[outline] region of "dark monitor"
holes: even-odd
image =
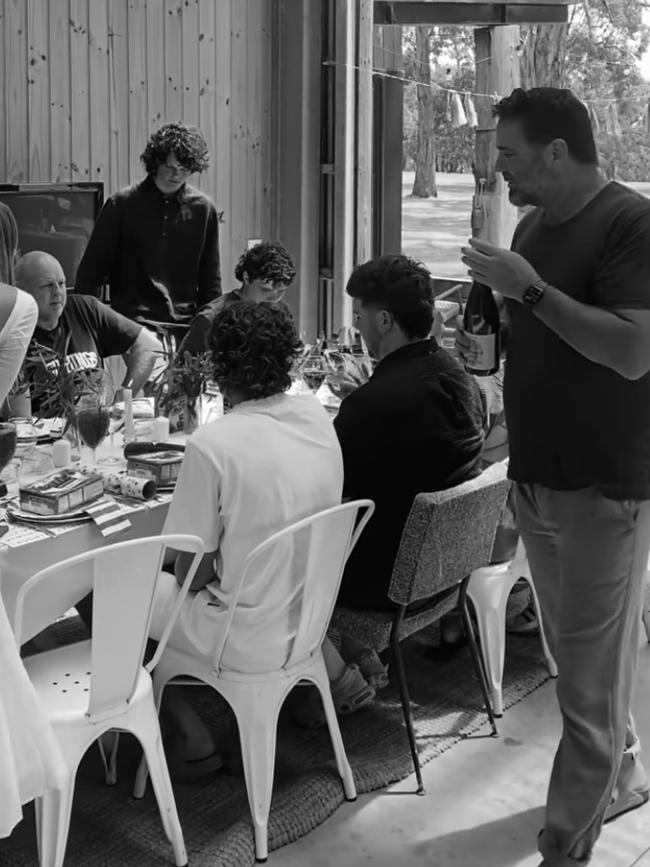
[[[36,250],[41,250],[49,253],[59,260],[63,268],[68,286],[74,287],[77,269],[103,202],[103,182],[81,182],[54,184],[0,184],[0,200],[11,209],[18,225],[19,235],[19,254]]]

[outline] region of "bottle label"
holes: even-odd
[[[472,353],[471,361],[469,358],[468,363],[472,370],[488,372],[497,367],[496,350],[496,334],[484,335],[478,335],[465,332],[471,343]]]

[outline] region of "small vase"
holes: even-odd
[[[183,406],[182,412],[183,418],[183,432],[189,435],[197,429],[202,419],[202,395],[196,396],[186,396]]]
[[[79,463],[81,460],[81,443],[79,433],[75,423],[73,422],[69,422],[63,434],[64,438],[68,440],[70,444],[70,459],[72,463]]]

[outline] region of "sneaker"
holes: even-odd
[[[388,670],[388,666],[384,665],[376,651],[370,649],[357,660],[357,664],[361,673],[369,685],[376,691],[386,688],[389,684]]]
[[[520,613],[507,622],[506,631],[510,634],[528,635],[539,632],[539,626],[535,609],[532,600]]]
[[[642,806],[650,800],[650,788],[646,774],[640,759],[630,753],[625,753],[623,759],[616,784],[609,804],[605,813],[604,823],[611,822],[623,814]]]

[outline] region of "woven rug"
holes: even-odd
[[[91,748],[79,767],[65,867],[154,867],[173,864],[172,850],[165,837],[150,786],[144,799],[136,802],[130,795],[139,755],[137,744],[128,736],[123,736],[119,755],[117,787],[105,787],[96,748]],[[334,763],[327,730],[300,729],[286,712],[280,718],[274,791],[269,826],[270,850],[294,841],[324,821],[343,802],[343,793]],[[430,761],[464,738],[485,736],[490,732],[466,648],[445,662],[426,659],[423,648],[431,643],[431,634],[420,634],[405,644],[405,656],[414,709],[418,742],[422,763]],[[254,864],[253,838],[243,777],[222,771],[207,780],[174,787],[190,863],[194,867],[247,867]],[[404,778],[413,771],[398,695],[390,686],[368,707],[341,720],[342,734],[359,793],[369,792]],[[508,637],[503,702],[508,709],[548,679],[538,639],[528,637]],[[0,864],[4,867],[33,867],[37,863],[32,806],[26,807],[23,821],[7,840],[0,840]],[[220,698],[210,689],[198,688],[190,690],[202,715],[218,732],[226,729],[229,713]],[[79,621],[75,618],[55,626],[55,644],[79,637]]]

